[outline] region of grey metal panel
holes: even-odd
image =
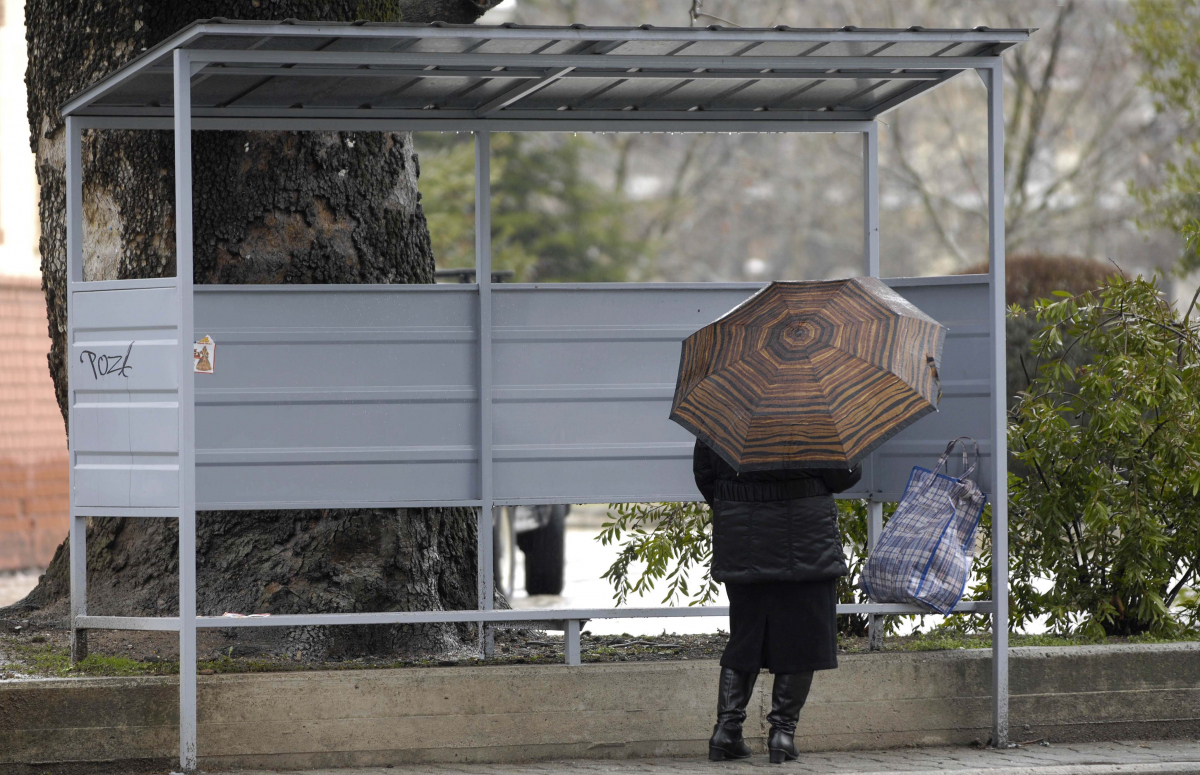
[[[478,498],[477,314],[474,286],[209,286],[196,288],[196,331],[218,343],[214,375],[195,375],[197,402],[197,495],[200,508],[265,508],[282,503],[320,507],[417,502],[469,501]]]
[[[589,285],[499,286],[495,288],[495,454],[497,503],[696,500],[690,467],[693,438],[668,418],[682,339],[751,295],[758,285]],[[931,465],[950,438],[968,433],[980,441],[982,451],[991,452],[987,421],[987,279],[954,277],[891,281],[899,293],[950,328],[943,359],[944,395],[941,409],[897,435],[871,457],[868,477],[847,495],[883,494],[898,498],[914,464]],[[984,474],[983,487],[990,487],[990,478]]]
[[[73,283],[69,364],[72,389],[73,501],[82,514],[89,508],[115,507],[127,509],[177,507],[179,474],[178,399],[178,290],[160,287],[92,291],[87,283]]]
[[[197,335],[210,334],[218,344],[216,374],[196,375],[198,499],[203,508],[265,508],[285,504],[318,507],[475,501],[479,498],[477,313],[473,286],[210,286],[197,289]],[[697,497],[690,471],[692,437],[667,419],[682,339],[754,293],[758,284],[495,286],[493,343],[495,499],[500,503],[689,500]],[[852,493],[898,497],[914,464],[931,465],[947,440],[963,433],[978,438],[985,456],[991,452],[987,416],[987,281],[976,276],[891,281],[903,296],[949,327],[943,362],[944,395],[941,409],[897,435],[872,456],[863,482]],[[985,464],[982,485],[991,487]]]
[[[692,436],[666,418],[678,368],[680,344],[685,337],[742,301],[760,286],[747,285],[706,288],[666,285],[629,288],[613,285],[571,286],[498,286],[495,290],[495,422],[496,496],[498,501],[556,498],[565,502],[688,500],[696,496],[690,470]]]
[[[911,302],[948,328],[941,369],[943,396],[939,409],[898,434],[872,455],[871,482],[859,484],[894,501],[901,494],[914,464],[931,468],[949,440],[961,435],[971,436],[980,443],[980,465],[976,479],[985,492],[991,492],[993,485],[991,458],[992,431],[989,422],[990,394],[990,341],[988,312],[989,286],[986,276],[952,277],[954,284],[907,284],[894,288]]]

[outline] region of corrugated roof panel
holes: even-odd
[[[251,48],[264,51],[318,51],[326,49],[338,39],[330,37],[315,37],[293,38],[266,37],[257,39],[244,38],[247,44],[246,48]]]
[[[657,93],[675,85],[677,81],[672,79],[641,78],[615,82],[602,93],[583,99],[577,99],[569,103],[573,109],[622,110],[627,108],[644,109],[648,99]],[[547,91],[557,88],[560,95],[565,88],[556,84],[547,88]],[[537,94],[529,99],[537,99]],[[569,82],[573,85],[575,79]],[[531,107],[536,103],[530,102]],[[556,92],[551,92],[552,97]]]
[[[419,39],[405,50],[411,52],[436,53],[461,53],[481,42],[481,38],[467,37],[429,38]]]
[[[321,102],[323,97],[333,90],[352,92],[369,82],[364,79],[336,77],[312,77],[304,79],[302,91],[297,89],[296,79],[280,78],[253,82],[257,84],[248,91],[230,94],[232,100],[226,104],[231,107],[277,107],[287,102],[287,108],[299,105],[312,106]],[[349,103],[353,105],[363,104],[361,99],[356,103]]]
[[[474,53],[481,54],[496,54],[571,53],[580,45],[580,41],[549,41],[537,39],[493,39],[483,41]]]
[[[846,107],[857,110],[869,110],[919,85],[909,82],[888,82],[881,84],[876,88],[845,100],[842,104]]]
[[[110,105],[115,106],[142,107],[155,103],[166,105],[172,104],[173,85],[171,72],[144,74],[132,79],[119,90],[102,96],[94,104],[98,106]]]
[[[547,55],[566,54],[572,53],[578,50],[583,41],[571,39],[557,40],[547,40],[537,39],[535,40],[530,40],[531,54],[535,50],[539,53]],[[494,43],[500,43],[497,39]]]
[[[913,41],[895,43],[880,51],[878,55],[895,56],[912,56],[923,57],[934,56],[945,50],[948,45],[954,45],[942,41],[934,42],[927,42]],[[830,55],[827,47],[813,53],[815,55]],[[877,48],[883,44],[876,44]]]
[[[257,37],[242,35],[221,35],[210,34],[202,36],[188,47],[193,48],[200,48],[210,50],[242,50],[260,45],[266,42],[270,36]]]
[[[206,108],[205,116],[255,116],[286,116],[297,107],[330,108],[322,116],[368,117],[371,108],[439,109],[445,116],[564,117],[573,110],[606,112],[634,110],[689,119],[720,110],[720,119],[761,116],[763,111],[836,110],[859,119],[923,91],[922,83],[976,66],[967,56],[991,57],[1028,38],[1029,30],[832,30],[693,28],[614,28],[228,22],[213,20],[189,26],[70,102],[64,110],[116,116],[131,115],[147,108],[163,113],[172,100],[171,50],[179,47],[208,53],[228,51],[232,59],[205,65],[193,84],[193,106]],[[514,78],[492,78],[497,71],[513,72]]]
[[[763,42],[749,50],[744,54],[747,58],[762,57],[798,57],[810,52],[823,55],[831,43],[827,42],[797,41],[768,41]],[[869,44],[869,48],[877,48],[880,44]]]
[[[817,78],[801,80],[790,80],[756,81],[735,92],[704,107],[709,110],[730,110],[734,109],[753,110],[760,108],[768,108],[774,110],[783,110],[812,109],[826,106],[828,98],[823,96],[818,99],[815,105],[798,98],[803,94],[817,90],[818,94],[833,93],[826,90],[820,90],[821,85],[831,82]],[[856,80],[835,82],[842,84],[861,83]]]
[[[197,79],[193,85],[193,104],[198,107],[213,107],[226,104],[238,97],[263,84],[264,76],[222,76],[203,79]],[[168,84],[171,77],[168,75]]]
[[[995,44],[982,44],[969,42],[951,45],[938,55],[948,57],[955,57],[985,55],[989,53],[991,49],[995,48]]]
[[[576,109],[586,102],[588,97],[599,88],[611,83],[611,79],[574,78],[572,79],[560,79],[516,103],[516,109],[530,109],[557,110],[561,107]],[[486,103],[491,98],[484,96],[481,102]]]
[[[686,42],[671,40],[629,40],[608,56],[665,56],[673,54],[676,50],[684,46]],[[692,44],[679,53],[691,54],[691,48],[698,44]],[[736,50],[736,45],[728,44],[732,50]]]
[[[711,81],[693,81],[656,100],[656,109],[677,110],[689,110],[697,107],[704,110],[721,109],[753,111],[764,104],[761,99],[747,93],[750,83],[744,82],[730,83]],[[776,81],[770,83],[777,91],[793,84]]]
[[[852,80],[823,80],[815,83],[810,87],[788,96],[782,96],[776,101],[770,104],[770,110],[814,110],[831,109],[837,106],[840,100],[863,87],[855,85],[861,82]]]
[[[577,107],[582,103],[586,108],[605,109],[622,109],[631,105],[640,110],[650,105],[657,110],[687,110],[718,95],[731,87],[731,84],[713,80],[701,81],[678,81],[674,79],[650,79],[630,80],[595,99],[584,103],[580,98],[587,93],[580,94],[574,81],[587,81],[592,79],[574,79],[566,82],[560,81],[522,100],[521,107],[529,109],[556,109],[562,105]]]
[[[675,45],[670,51],[689,56],[735,56],[744,51],[761,44],[754,44],[742,41],[698,41],[689,44],[679,50],[685,44],[672,41]],[[612,53],[631,53],[623,47]]]

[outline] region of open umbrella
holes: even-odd
[[[775,282],[684,341],[678,380],[670,417],[714,449],[739,472],[797,467],[851,468],[890,437],[935,409],[941,395],[938,374],[946,329],[875,278],[854,278],[846,280],[809,282]]]

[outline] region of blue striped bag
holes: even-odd
[[[914,603],[942,614],[949,614],[961,598],[970,574],[976,530],[987,498],[969,477],[978,464],[978,444],[968,437],[960,437],[950,442],[933,470],[914,466],[900,503],[886,524],[862,571],[860,585],[872,602]],[[963,475],[957,479],[940,473],[955,445],[961,442],[963,449]],[[968,468],[967,441],[973,443],[975,460]]]

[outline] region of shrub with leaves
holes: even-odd
[[[1043,614],[1043,596],[1037,583],[1043,580],[1040,573],[1041,565],[1037,557],[1029,554],[1015,537],[1012,512],[1010,503],[1009,526],[1010,541],[1008,591],[1009,605],[1008,626],[1010,631],[1019,631]],[[992,506],[989,502],[985,507],[977,531],[978,550],[975,556],[964,600],[984,601],[992,599]],[[991,614],[963,614],[946,618],[936,629],[940,631],[966,633],[991,632]],[[1018,486],[1020,477],[1009,472],[1009,492]]]
[[[681,598],[688,600],[688,605],[704,605],[712,602],[718,594],[717,583],[711,579],[712,538],[711,533],[711,511],[705,503],[670,502],[666,503],[623,503],[610,505],[609,521],[605,522],[597,539],[603,545],[620,544],[621,549],[617,558],[603,576],[613,586],[616,605],[624,605],[630,596],[641,596],[652,591],[659,581],[666,581],[666,593],[661,602],[673,604]],[[690,579],[693,569],[700,572],[698,583]]]
[[[1012,411],[1009,436],[1011,452],[1029,474],[1010,480],[1010,533],[1016,585],[1037,600],[1027,608],[1049,614],[1049,625],[1061,632],[1078,627],[1087,635],[1169,632],[1197,621],[1196,597],[1186,592],[1200,570],[1200,318],[1192,303],[1182,316],[1164,299],[1153,281],[1114,276],[1101,291],[1036,303],[1033,314],[1046,326],[1033,342],[1036,378]],[[1052,588],[1040,595],[1030,587],[1034,576],[1053,580]]]

